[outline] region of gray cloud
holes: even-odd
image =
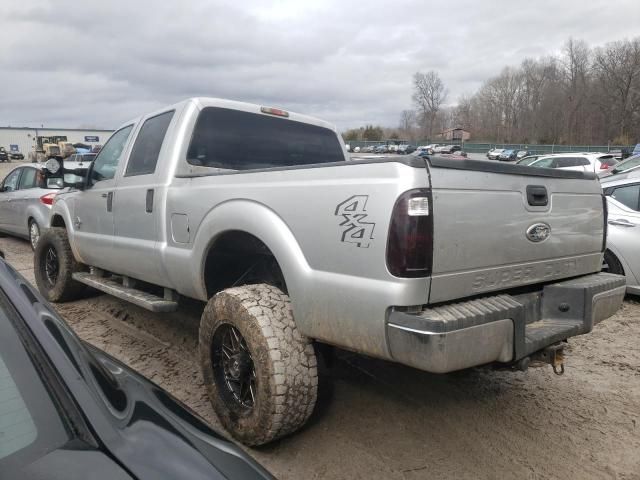
[[[28,2],[5,0],[3,34],[0,50],[3,74],[0,81],[0,125],[27,125],[115,127],[127,119],[193,95],[216,96],[272,105],[318,116],[344,127],[373,123],[396,126],[401,110],[411,107],[411,77],[415,71],[438,70],[450,91],[449,101],[453,103],[460,94],[474,92],[482,82],[508,65],[517,65],[525,58],[557,53],[568,36],[583,39],[593,46],[637,34],[633,19],[640,17],[639,0],[590,0],[518,2],[499,0],[490,3],[466,0],[456,2],[392,1],[284,0],[270,4],[257,0],[239,2],[196,0],[181,3],[150,1],[37,0]]]

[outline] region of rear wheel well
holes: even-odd
[[[283,273],[275,257],[271,251],[260,239],[246,232],[240,231],[228,231],[217,237],[209,249],[205,261],[204,278],[208,299],[218,292],[230,287],[250,284],[265,283],[275,286],[286,294],[287,289]]]
[[[66,230],[66,225],[64,220],[62,216],[58,215],[54,215],[51,220],[51,227],[58,227],[65,228]]]
[[[625,275],[624,268],[622,264],[616,255],[610,249],[606,249],[604,253],[603,260],[603,270],[608,272],[617,274],[621,275]]]

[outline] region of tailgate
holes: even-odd
[[[600,271],[604,224],[601,186],[593,174],[543,169],[483,161],[434,159],[430,161],[433,204],[434,238],[432,278],[429,302],[434,303],[520,286]]]

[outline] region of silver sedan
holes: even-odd
[[[602,179],[602,188],[607,199],[608,209],[608,233],[607,244],[604,259],[604,269],[611,272],[625,275],[627,280],[627,292],[640,295],[640,171],[631,171],[625,174],[613,175]]]
[[[27,164],[15,168],[5,177],[0,185],[0,232],[28,239],[34,249],[40,236],[41,230],[48,222],[49,213],[55,194],[60,191],[61,185],[53,183],[47,187],[40,165]]]

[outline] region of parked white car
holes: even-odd
[[[640,295],[640,171],[636,170],[628,173],[609,177],[601,181],[608,207],[608,229],[607,246],[604,256],[603,269],[609,272],[625,275],[627,280],[627,292],[633,294]]]
[[[500,156],[505,150],[505,149],[498,148],[494,148],[494,149],[489,150],[486,155],[488,159],[493,160],[497,160]]]
[[[565,153],[546,156],[541,157],[529,165],[533,167],[558,168],[559,169],[577,171],[587,171],[602,175],[606,174],[608,169],[618,164],[618,160],[616,160],[613,154],[599,153]]]

